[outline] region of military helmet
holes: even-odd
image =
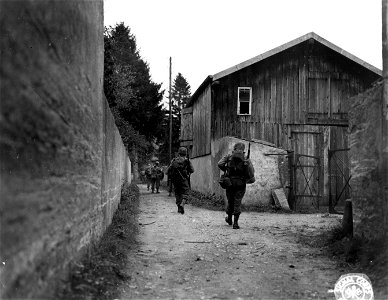
[[[181,156],[186,156],[187,154],[187,149],[184,147],[180,147],[178,151],[178,154]]]
[[[242,143],[241,142],[237,142],[234,146],[234,151],[239,151],[243,152],[245,149],[245,145]]]

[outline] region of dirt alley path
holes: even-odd
[[[334,299],[334,295],[328,293],[342,273],[336,269],[336,263],[323,254],[321,249],[309,247],[297,242],[297,233],[318,234],[320,229],[333,226],[339,222],[340,216],[333,218],[322,218],[322,214],[283,214],[248,212],[243,212],[240,218],[240,230],[234,230],[224,220],[224,212],[207,210],[186,204],[184,215],[178,214],[174,197],[169,197],[166,191],[162,190],[160,194],[151,194],[144,185],[139,185],[141,194],[138,220],[140,227],[136,246],[130,250],[127,273],[131,276],[120,289],[120,299]]]

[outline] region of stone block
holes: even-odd
[[[272,190],[272,196],[275,202],[276,206],[280,207],[285,210],[290,210],[290,208],[288,204],[287,198],[284,192],[284,189],[282,188],[278,189],[276,189]]]

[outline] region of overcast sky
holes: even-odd
[[[187,80],[193,93],[208,75],[212,75],[290,41],[312,31],[334,44],[378,68],[382,70],[382,35],[381,0],[104,0],[104,26],[114,25],[121,22],[128,26],[136,37],[141,56],[149,65],[153,82],[162,83],[168,97],[169,72],[169,57],[172,56],[172,80],[180,72]]]

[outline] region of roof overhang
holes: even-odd
[[[191,106],[194,100],[195,99],[197,98],[199,94],[203,92],[207,85],[211,84],[213,80],[213,76],[212,75],[208,75],[206,78],[197,89],[191,97],[189,101],[186,106],[187,107]]]
[[[380,76],[382,76],[382,71],[348,52],[333,44],[313,32],[309,33],[282,45],[250,59],[213,75],[213,80],[216,80],[249,66],[288,49],[310,39],[314,39],[315,40],[336,52],[342,55],[369,70],[375,73]]]

